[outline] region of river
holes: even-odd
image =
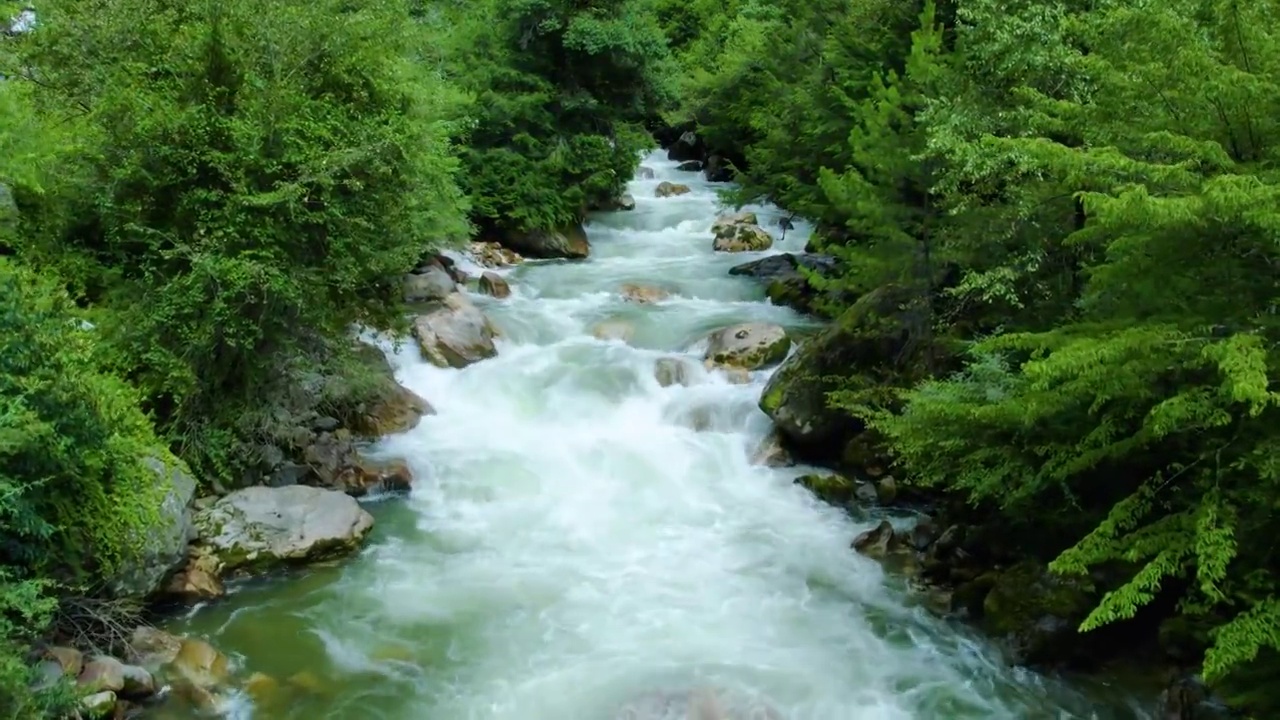
[[[714,254],[709,229],[718,211],[715,187],[656,153],[644,160],[658,178],[631,182],[635,210],[597,215],[587,227],[593,255],[583,262],[530,262],[509,270],[510,299],[476,298],[503,331],[499,356],[458,371],[425,365],[413,346],[389,349],[401,380],[439,410],[412,431],[377,443],[372,454],[407,458],[419,478],[410,497],[370,503],[378,523],[370,546],[354,560],[239,586],[231,597],[170,622],[168,630],[206,636],[246,671],[263,672],[299,689],[278,705],[257,707],[242,697],[226,708],[230,717],[263,720],[610,720],[632,699],[699,686],[764,698],[788,720],[1016,720],[1073,718],[1144,719],[1119,690],[1061,682],[1007,666],[992,646],[959,624],[939,620],[908,596],[900,581],[849,549],[851,538],[874,523],[823,505],[791,482],[803,469],[766,469],[748,461],[770,426],[755,404],[768,371],[739,386],[700,371],[693,386],[661,388],[652,375],[656,358],[687,352],[698,358],[698,340],[719,327],[748,320],[781,323],[801,334],[814,326],[788,309],[771,306],[753,280],[728,276],[727,269],[761,254]],[[651,306],[624,302],[617,290],[625,282],[662,286],[674,296]],[[621,319],[635,327],[631,344],[592,338],[595,323]],[[800,223],[768,252],[799,251],[809,230]],[[689,195],[658,199],[653,188],[664,179],[691,185]],[[754,206],[763,226],[778,237],[777,209]]]

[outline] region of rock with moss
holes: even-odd
[[[720,329],[708,336],[705,359],[715,366],[756,370],[778,364],[784,360],[793,344],[785,329],[778,325],[761,323],[744,323]]]
[[[865,423],[850,412],[829,402],[829,393],[840,390],[851,401],[875,405],[891,405],[900,389],[910,387],[929,374],[925,353],[934,351],[936,343],[925,342],[916,330],[914,294],[896,286],[885,286],[865,295],[827,329],[803,343],[771,377],[762,394],[759,405],[803,459],[819,462],[840,462],[844,447],[865,430]]]
[[[821,500],[838,507],[875,504],[878,500],[876,487],[869,482],[854,480],[839,474],[809,474],[797,478],[795,482],[809,490]]]
[[[1009,567],[988,580],[990,587],[981,604],[981,626],[987,633],[1003,642],[1019,660],[1032,664],[1054,664],[1071,661],[1079,650],[1078,626],[1096,605],[1097,597],[1091,583],[1084,579],[1059,577],[1049,572],[1043,564],[1030,560]]]
[[[713,249],[718,252],[753,252],[766,250],[773,246],[773,238],[769,233],[757,225],[751,224],[735,224],[723,227],[715,232],[715,237],[713,241]]]
[[[548,230],[512,231],[505,233],[500,240],[502,245],[519,253],[525,257],[549,259],[582,259],[588,257],[590,250],[590,245],[585,231],[581,224],[574,224],[565,227]]]
[[[358,549],[373,526],[373,517],[347,494],[337,491],[298,485],[283,487],[249,487],[229,494],[196,513],[194,520],[198,533],[197,544],[219,560],[225,572],[259,571],[282,565],[312,562],[348,554]]]
[[[831,276],[838,272],[837,262],[833,257],[806,253],[779,253],[738,265],[729,270],[729,275],[750,277],[765,285],[767,295],[774,304],[789,307],[801,312],[825,317],[824,308],[819,301],[825,296],[814,287],[808,278],[807,273],[814,273],[820,276]],[[855,298],[845,297],[850,303]]]
[[[156,516],[145,536],[137,538],[134,547],[139,551],[137,556],[122,566],[108,584],[114,595],[127,597],[146,597],[161,589],[167,577],[184,564],[188,543],[194,536],[190,505],[198,483],[183,463],[165,452],[158,452],[141,460],[142,464],[155,476],[155,482],[164,490]]]

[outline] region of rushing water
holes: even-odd
[[[204,635],[235,658],[243,673],[264,672],[294,691],[269,708],[234,702],[231,715],[274,720],[612,720],[626,703],[660,692],[707,686],[765,699],[789,720],[1137,719],[1122,692],[1068,685],[1008,667],[993,648],[961,627],[932,617],[875,563],[849,551],[850,538],[870,524],[823,505],[791,482],[800,469],[762,469],[747,460],[770,426],[755,404],[767,371],[741,386],[700,370],[693,386],[661,388],[652,376],[655,359],[677,353],[699,358],[699,340],[717,327],[748,320],[779,322],[801,333],[813,326],[789,310],[769,305],[753,281],[727,276],[727,268],[761,254],[715,254],[708,229],[718,210],[714,187],[656,155],[645,160],[659,178],[632,182],[636,210],[597,216],[588,227],[593,256],[586,262],[532,262],[508,271],[515,295],[503,301],[477,298],[504,333],[499,356],[459,371],[429,367],[411,346],[390,350],[401,380],[439,409],[412,431],[380,442],[373,453],[408,458],[419,479],[410,498],[370,504],[378,520],[372,544],[356,559],[296,576],[241,586],[231,598],[174,622],[172,630]],[[626,281],[661,286],[674,294],[655,306],[624,303],[617,290]],[[622,319],[636,328],[630,344],[593,339],[593,324]],[[653,195],[662,178],[691,185],[692,194],[663,200]],[[770,253],[803,248],[808,228],[800,223]],[[777,209],[752,208],[777,238]]]

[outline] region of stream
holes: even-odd
[[[746,320],[780,323],[801,336],[817,326],[788,309],[770,305],[757,282],[727,275],[728,268],[770,253],[802,250],[810,228],[801,221],[766,253],[714,253],[709,228],[719,211],[716,187],[655,153],[644,160],[657,178],[631,182],[634,211],[596,214],[587,225],[593,255],[582,262],[538,261],[503,270],[515,293],[503,300],[473,295],[503,333],[497,357],[457,371],[425,364],[412,344],[384,344],[402,381],[439,410],[408,433],[384,439],[369,450],[372,456],[407,458],[418,478],[411,496],[368,503],[378,522],[369,545],[356,559],[235,587],[232,596],[170,621],[166,630],[203,636],[234,658],[240,673],[262,672],[295,689],[283,702],[255,707],[245,696],[234,699],[226,714],[237,720],[682,720],[687,717],[678,701],[664,711],[661,694],[713,687],[726,704],[768,703],[778,714],[733,714],[732,720],[773,717],[789,720],[1136,720],[1150,717],[1123,686],[1057,680],[1009,666],[991,644],[964,626],[935,617],[893,576],[849,549],[851,539],[879,518],[851,518],[792,483],[806,468],[769,469],[748,462],[771,425],[755,405],[769,370],[740,385],[702,369],[700,340],[715,329]],[[691,386],[661,387],[653,376],[656,359],[687,353],[697,368]],[[618,287],[627,282],[663,287],[673,296],[648,306],[623,301]],[[602,321],[624,321],[635,329],[629,344],[594,339],[591,328]],[[687,184],[692,193],[658,199],[653,189],[662,179]],[[754,206],[762,227],[779,239],[778,209]]]

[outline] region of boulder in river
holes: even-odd
[[[758,217],[754,212],[746,211],[737,211],[739,212],[728,213],[718,216],[711,226],[711,233],[717,234],[734,226],[739,225],[758,225]]]
[[[773,241],[772,236],[756,224],[741,223],[723,226],[715,231],[715,238],[713,242],[713,249],[718,252],[751,252],[767,250],[772,247]]]
[[[774,468],[794,466],[795,462],[783,445],[781,438],[777,431],[773,430],[764,438],[752,454],[750,460],[751,464]]]
[[[442,265],[432,263],[424,266],[413,273],[406,275],[403,281],[403,290],[404,300],[409,303],[419,303],[442,300],[457,289],[455,280]]]
[[[704,166],[703,162],[699,160],[689,160],[681,163],[676,167],[677,171],[688,172],[700,172]]]
[[[196,514],[197,543],[219,559],[226,571],[267,569],[274,565],[317,561],[347,554],[358,548],[372,527],[374,518],[352,498],[343,492],[300,485],[273,488],[257,486],[236,491],[221,498]]]
[[[790,349],[792,342],[785,329],[778,325],[762,323],[743,323],[718,330],[709,336],[705,359],[717,366],[757,370],[782,362]]]
[[[650,167],[642,165],[637,168],[635,176],[636,179],[646,180],[655,179],[656,177],[655,171]]]
[[[712,154],[707,157],[703,170],[705,178],[710,182],[729,182],[733,180],[734,174],[733,168],[725,158],[717,154]]]
[[[674,183],[664,181],[659,184],[655,190],[655,196],[661,198],[677,196],[690,193],[691,189],[687,185]]]
[[[580,259],[588,257],[590,250],[589,242],[582,224],[574,224],[566,227],[548,230],[510,231],[503,235],[501,242],[504,246],[515,250],[526,257],[550,259],[566,258],[571,259]]]
[[[511,289],[505,278],[495,272],[487,271],[481,274],[478,283],[478,289],[483,293],[499,299],[509,297],[511,293]]]
[[[771,377],[761,396],[760,406],[795,449],[808,455],[803,460],[844,462],[846,454],[867,455],[856,442],[866,426],[851,414],[827,404],[827,393],[837,388],[832,376],[848,378],[866,391],[868,401],[891,398],[895,388],[911,385],[926,375],[926,342],[913,342],[912,304],[916,297],[905,288],[885,286],[863,296],[827,329],[802,344]],[[946,348],[938,348],[937,359],[944,360]]]
[[[620,288],[623,299],[629,302],[640,304],[652,304],[668,298],[670,294],[667,290],[656,286],[644,285],[636,283],[625,283]]]
[[[483,267],[492,268],[506,267],[522,263],[524,259],[520,254],[496,242],[482,241],[472,241],[468,247],[467,253],[475,263]]]
[[[418,317],[414,322],[414,331],[424,358],[440,367],[461,368],[498,354],[494,342],[497,332],[483,312],[461,293],[453,293],[425,314]]]
[[[805,273],[809,272],[825,277],[835,275],[837,271],[837,261],[830,256],[811,254],[781,253],[765,257],[735,266],[728,271],[730,275],[751,277],[765,284],[767,295],[774,304],[789,307],[805,313],[821,315],[821,309],[817,302],[821,294],[810,282]]]
[[[705,146],[701,138],[694,131],[684,131],[667,149],[667,160],[678,161],[701,160],[705,154]]]

